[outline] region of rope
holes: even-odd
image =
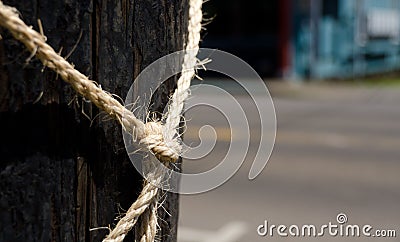
[[[171,101],[168,107],[168,111],[166,121],[164,126],[165,130],[165,138],[169,143],[177,136],[179,136],[178,129],[182,111],[184,106],[184,102],[189,94],[189,90],[192,78],[195,74],[195,70],[197,62],[197,58],[196,58],[199,48],[202,14],[201,5],[202,7],[202,0],[190,0],[188,31],[188,40],[185,51],[184,60],[182,66],[182,73],[177,82],[177,88],[172,96]]]
[[[131,206],[123,218],[119,221],[115,227],[103,241],[104,242],[121,242],[130,230],[134,227],[138,220],[139,216],[142,220],[140,226],[139,224],[138,233],[142,238],[147,239],[143,242],[152,242],[151,238],[155,238],[157,231],[157,213],[159,189],[156,185],[162,182],[165,174],[163,172],[162,167],[151,169],[151,171],[146,177],[144,186],[138,198]],[[146,167],[152,164],[144,164]],[[143,169],[149,169],[149,166]]]
[[[158,193],[158,188],[151,184],[152,183],[147,183],[143,188],[138,198],[131,206],[128,210],[124,217],[119,221],[114,229],[110,233],[102,242],[112,242],[123,241],[123,240],[127,234],[133,227],[136,223],[140,215],[142,215],[151,204],[154,203],[156,197]],[[156,220],[157,222],[157,217]]]
[[[131,111],[126,108],[110,94],[101,89],[94,81],[90,80],[84,75],[78,71],[68,62],[61,56],[55,52],[53,48],[46,43],[45,37],[28,26],[19,18],[17,9],[4,5],[0,0],[0,25],[10,31],[14,38],[23,43],[27,48],[31,52],[46,66],[59,74],[64,81],[70,84],[77,93],[94,103],[97,107],[105,112],[113,118],[119,121],[124,129],[128,132],[143,145],[148,147],[161,161],[168,162],[175,162],[179,157],[178,151],[180,146],[178,140],[170,140],[167,144],[164,140],[162,133],[158,134],[154,134],[153,130],[148,130],[149,127],[158,126],[162,124],[154,123],[150,125],[146,125],[140,120],[135,117]]]
[[[141,144],[151,150],[160,161],[165,163],[174,162],[179,158],[180,146],[178,139],[179,135],[178,129],[185,99],[188,97],[191,80],[195,74],[195,69],[197,62],[197,55],[199,48],[202,14],[201,8],[203,0],[189,0],[189,11],[188,40],[186,45],[181,77],[178,80],[176,89],[169,104],[167,116],[164,126],[157,122],[144,122],[136,118],[131,111],[127,109],[109,94],[103,90],[94,82],[78,71],[62,57],[55,52],[53,48],[46,43],[46,38],[42,35],[26,25],[19,17],[16,9],[3,4],[0,0],[0,25],[10,31],[14,38],[23,43],[29,51],[33,54],[46,66],[59,74],[64,81],[70,84],[77,93],[89,100],[111,117],[119,121],[123,128],[128,132]],[[123,240],[128,232],[134,227],[140,215],[142,219],[142,223],[137,232],[141,237],[140,242],[154,242],[157,230],[157,214],[158,194],[159,190],[157,186],[162,181],[163,173],[158,169],[150,173],[138,198],[131,206],[123,218],[118,222],[116,226],[103,241],[108,242],[118,242]]]
[[[169,104],[166,121],[163,127],[164,140],[168,143],[173,143],[179,135],[178,131],[181,115],[184,105],[184,100],[188,97],[191,81],[195,73],[195,69],[197,62],[197,58],[196,58],[199,48],[202,14],[202,0],[190,0],[188,32],[188,41],[186,45],[184,59],[182,66],[182,73],[177,82],[177,88],[174,93]],[[153,198],[153,205],[152,210],[148,209],[146,214],[143,214],[145,227],[141,226],[138,233],[141,237],[140,242],[151,242],[155,239],[157,224],[157,192]],[[103,242],[114,241],[112,242],[122,241],[123,237],[119,240],[121,234],[127,234],[125,233],[112,233],[120,227],[133,226],[136,221],[136,220],[129,219],[124,222],[119,222],[116,227],[107,237]],[[154,134],[160,134],[160,131],[155,131]],[[151,128],[156,129],[160,128],[159,126]],[[154,185],[154,180],[149,178],[146,180],[152,180]],[[124,218],[129,217],[128,213]],[[130,222],[133,225],[128,225]],[[160,173],[158,177],[162,176]],[[111,240],[112,237],[115,240]]]
[[[138,237],[140,238],[140,242],[143,242],[154,241],[156,235],[158,222],[157,224],[157,217],[158,201],[155,199],[150,205],[148,209],[141,215],[141,220],[142,218],[141,225],[138,229]]]

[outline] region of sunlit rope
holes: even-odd
[[[150,122],[146,123],[136,118],[132,112],[126,108],[110,94],[101,89],[100,86],[77,70],[61,56],[55,52],[51,46],[47,44],[44,36],[26,25],[19,17],[18,12],[15,8],[5,5],[0,1],[0,25],[10,31],[14,38],[23,43],[30,52],[34,55],[46,66],[59,74],[62,79],[71,85],[76,92],[90,101],[113,118],[120,122],[124,130],[132,134],[135,139],[154,153],[159,160],[164,163],[173,162],[179,158],[180,144],[176,137],[184,102],[189,94],[188,90],[192,79],[195,74],[195,69],[197,62],[197,55],[199,48],[202,14],[202,0],[189,0],[188,39],[185,48],[185,53],[182,68],[182,73],[177,83],[177,87],[170,101],[164,126],[157,122]],[[141,242],[147,242],[154,241],[157,230],[157,212],[159,188],[157,186],[162,181],[163,175],[160,170],[152,170],[146,179],[143,189],[138,198],[131,206],[123,218],[118,222],[116,226],[103,241],[122,241],[126,235],[134,226],[138,220],[139,216],[143,215],[142,222],[139,228],[141,236]]]

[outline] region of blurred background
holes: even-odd
[[[242,58],[254,67],[260,75],[267,77],[304,78],[333,78],[352,77],[398,70],[400,66],[399,58],[400,52],[400,2],[396,0],[278,0],[271,1],[255,0],[250,3],[240,0],[209,1],[205,6],[206,29],[203,39],[203,47],[215,48],[227,51]]]
[[[180,242],[249,241],[400,241],[400,27],[400,1],[396,0],[224,0],[211,0],[205,4],[205,18],[209,23],[203,33],[202,47],[215,48],[229,52],[245,60],[262,76],[270,91],[275,105],[278,125],[274,151],[264,171],[253,181],[248,180],[248,173],[262,136],[260,122],[257,118],[257,108],[252,99],[235,81],[214,73],[200,73],[205,83],[221,87],[231,93],[242,106],[250,123],[251,133],[250,147],[244,165],[235,176],[219,188],[202,194],[181,196],[179,229],[178,236]],[[349,224],[370,224],[376,229],[397,229],[397,238],[355,238],[337,237],[301,238],[261,237],[257,235],[257,227],[267,221],[273,224],[297,225],[310,224],[320,225],[335,222],[338,213],[346,213]],[[202,126],[210,124],[217,134],[217,144],[211,153],[198,161],[184,160],[184,171],[189,173],[210,170],[223,158],[231,141],[236,143],[243,137],[230,137],[230,130],[242,127],[229,127],[227,120],[221,113],[207,106],[201,106],[187,112],[188,127],[184,137],[187,144],[195,145],[200,143],[198,132]],[[224,102],[222,98],[205,93],[199,93],[205,96]],[[202,142],[213,142],[211,134],[204,136]]]

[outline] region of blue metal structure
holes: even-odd
[[[310,78],[314,79],[323,78],[336,78],[351,77],[396,70],[400,70],[400,0],[292,0],[294,14],[293,35],[292,75],[296,78]]]

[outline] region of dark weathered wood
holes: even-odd
[[[142,179],[133,168],[124,148],[120,127],[116,121],[103,121],[102,114],[92,122],[86,116],[93,118],[100,112],[81,98],[77,98],[72,89],[48,69],[44,69],[37,59],[26,61],[30,54],[4,30],[0,29],[3,38],[0,42],[0,213],[0,241],[100,241],[108,231],[102,230],[88,232],[90,228],[113,225],[115,216],[126,209],[136,198],[142,186]],[[41,19],[48,42],[65,56],[74,49],[68,60],[79,70],[101,84],[102,88],[124,98],[133,81],[143,68],[161,56],[183,48],[187,22],[187,1],[181,0],[106,1],[76,0],[37,0],[27,1],[5,0],[4,3],[17,7],[25,22],[38,29],[37,18]],[[178,214],[178,195],[168,194],[164,209],[160,209],[161,227],[160,238],[164,241],[176,241],[176,229]],[[156,109],[161,110],[167,101],[167,95],[174,89],[174,80],[163,86],[154,99]]]

